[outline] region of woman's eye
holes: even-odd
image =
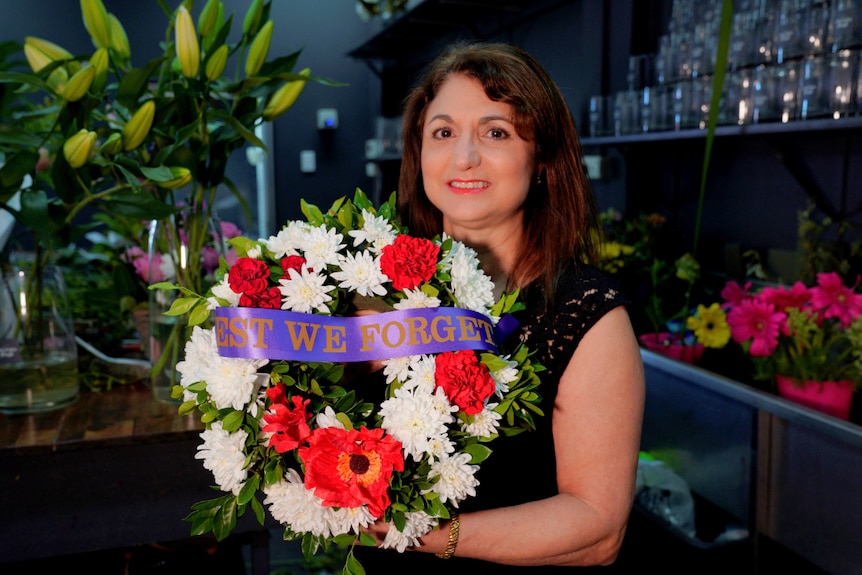
[[[493,139],[504,139],[509,135],[505,130],[498,128],[491,128],[488,132],[489,137]]]
[[[437,139],[443,139],[448,138],[453,134],[449,128],[438,128],[432,132],[433,137]]]

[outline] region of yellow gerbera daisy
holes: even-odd
[[[718,303],[713,303],[708,308],[703,305],[698,305],[697,314],[687,318],[686,323],[687,328],[693,331],[697,340],[705,346],[718,349],[723,348],[728,342],[731,336],[731,332],[726,320],[726,313]]]

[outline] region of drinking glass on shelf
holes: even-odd
[[[694,127],[690,120],[690,114],[692,94],[692,81],[678,81],[668,86],[669,94],[669,109],[670,115],[668,129],[677,130]]]
[[[777,0],[774,22],[773,42],[776,62],[782,63],[802,55],[803,19],[805,15],[806,0]]]
[[[742,125],[751,122],[752,107],[750,86],[751,78],[748,69],[730,71],[726,77],[722,100],[722,107],[719,111],[719,124],[735,124]]]
[[[747,66],[755,61],[754,50],[754,43],[757,38],[756,33],[756,27],[758,19],[758,13],[753,10],[746,11],[733,14],[733,22],[728,50],[728,58],[729,64],[732,69],[736,69]]]
[[[711,90],[712,76],[703,76],[690,80],[691,90],[690,107],[686,122],[687,127],[702,129],[706,129],[711,101]]]
[[[777,109],[779,119],[783,124],[797,119],[797,93],[799,81],[798,80],[798,67],[796,61],[790,61],[777,64],[774,68],[774,72],[773,76],[775,87],[775,105]]]
[[[607,99],[602,95],[595,95],[590,97],[588,114],[589,120],[589,128],[588,132],[591,137],[603,136],[608,134],[607,112],[605,103]]]
[[[780,119],[780,109],[777,105],[775,73],[775,67],[762,64],[753,69],[751,77],[751,122],[755,123],[776,121]]]
[[[799,76],[798,117],[803,120],[813,118],[824,117],[830,113],[828,93],[826,89],[826,77],[828,70],[824,56],[818,55],[808,55],[800,63]]]
[[[862,40],[862,2],[858,0],[833,0],[829,24],[827,45],[834,52],[853,47],[859,45]]]
[[[846,49],[829,56],[828,87],[829,109],[833,118],[838,119],[852,115],[856,113],[855,90],[854,84],[857,80],[857,69],[859,65],[859,51]]]
[[[635,133],[638,123],[639,109],[638,104],[639,100],[636,92],[632,90],[624,90],[616,93],[614,99],[613,117],[614,121],[614,135],[618,136]]]
[[[801,44],[801,50],[803,54],[819,54],[825,51],[827,46],[830,15],[830,3],[825,0],[809,0],[804,8]]]

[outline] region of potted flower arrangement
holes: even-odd
[[[727,319],[734,341],[738,342],[754,364],[754,379],[764,381],[774,381],[780,395],[843,419],[848,419],[853,394],[862,381],[862,295],[846,284],[836,272],[817,273],[816,284],[810,287],[799,281],[790,286],[767,286],[753,291],[750,283],[729,282],[721,293],[730,307]]]
[[[706,347],[720,349],[728,343],[730,335],[725,319],[725,310],[716,303],[692,305],[693,300],[706,299],[706,294],[699,284],[700,266],[689,252],[683,252],[680,246],[684,245],[670,227],[665,217],[656,213],[642,213],[631,219],[625,219],[615,210],[611,209],[601,213],[606,240],[602,243],[601,267],[618,278],[624,288],[639,305],[633,312],[636,330],[641,344],[648,349],[693,364],[698,364]]]
[[[246,205],[225,171],[231,154],[246,145],[267,148],[254,129],[262,123],[276,120],[291,107],[308,81],[337,84],[311,74],[309,69],[294,72],[301,50],[268,60],[275,24],[269,17],[270,2],[252,0],[241,23],[241,33],[235,41],[229,40],[234,20],[220,0],[208,0],[194,21],[188,0],[171,8],[165,0],[158,1],[167,18],[167,28],[159,43],[163,54],[143,65],[133,65],[133,53],[121,22],[106,10],[101,0],[81,0],[82,21],[94,44],[94,52],[77,56],[50,40],[28,36],[22,49],[31,70],[0,73],[0,81],[14,88],[28,110],[2,134],[0,145],[5,145],[5,162],[0,170],[0,206],[35,234],[35,248],[42,254],[80,239],[83,233],[106,222],[128,240],[135,241],[142,221],[160,221],[175,242],[169,252],[177,282],[197,292],[206,289],[205,247],[219,228],[215,206],[218,194],[233,194],[241,205]],[[170,345],[179,346],[183,338],[177,333]]]

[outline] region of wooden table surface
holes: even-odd
[[[23,453],[94,448],[124,444],[150,442],[173,441],[197,437],[203,427],[196,414],[180,417],[177,412],[177,406],[159,403],[153,400],[149,387],[142,380],[117,386],[109,390],[91,391],[84,388],[77,402],[63,409],[43,413],[24,415],[0,415],[0,450]]]
[[[213,476],[195,456],[203,427],[196,414],[179,417],[176,406],[157,403],[143,381],[96,392],[84,389],[77,403],[56,411],[29,415],[0,415],[0,573],[6,563],[190,539],[190,523],[184,520],[194,503],[222,495],[212,488]],[[239,521],[234,533],[255,535],[264,531],[250,512]]]

